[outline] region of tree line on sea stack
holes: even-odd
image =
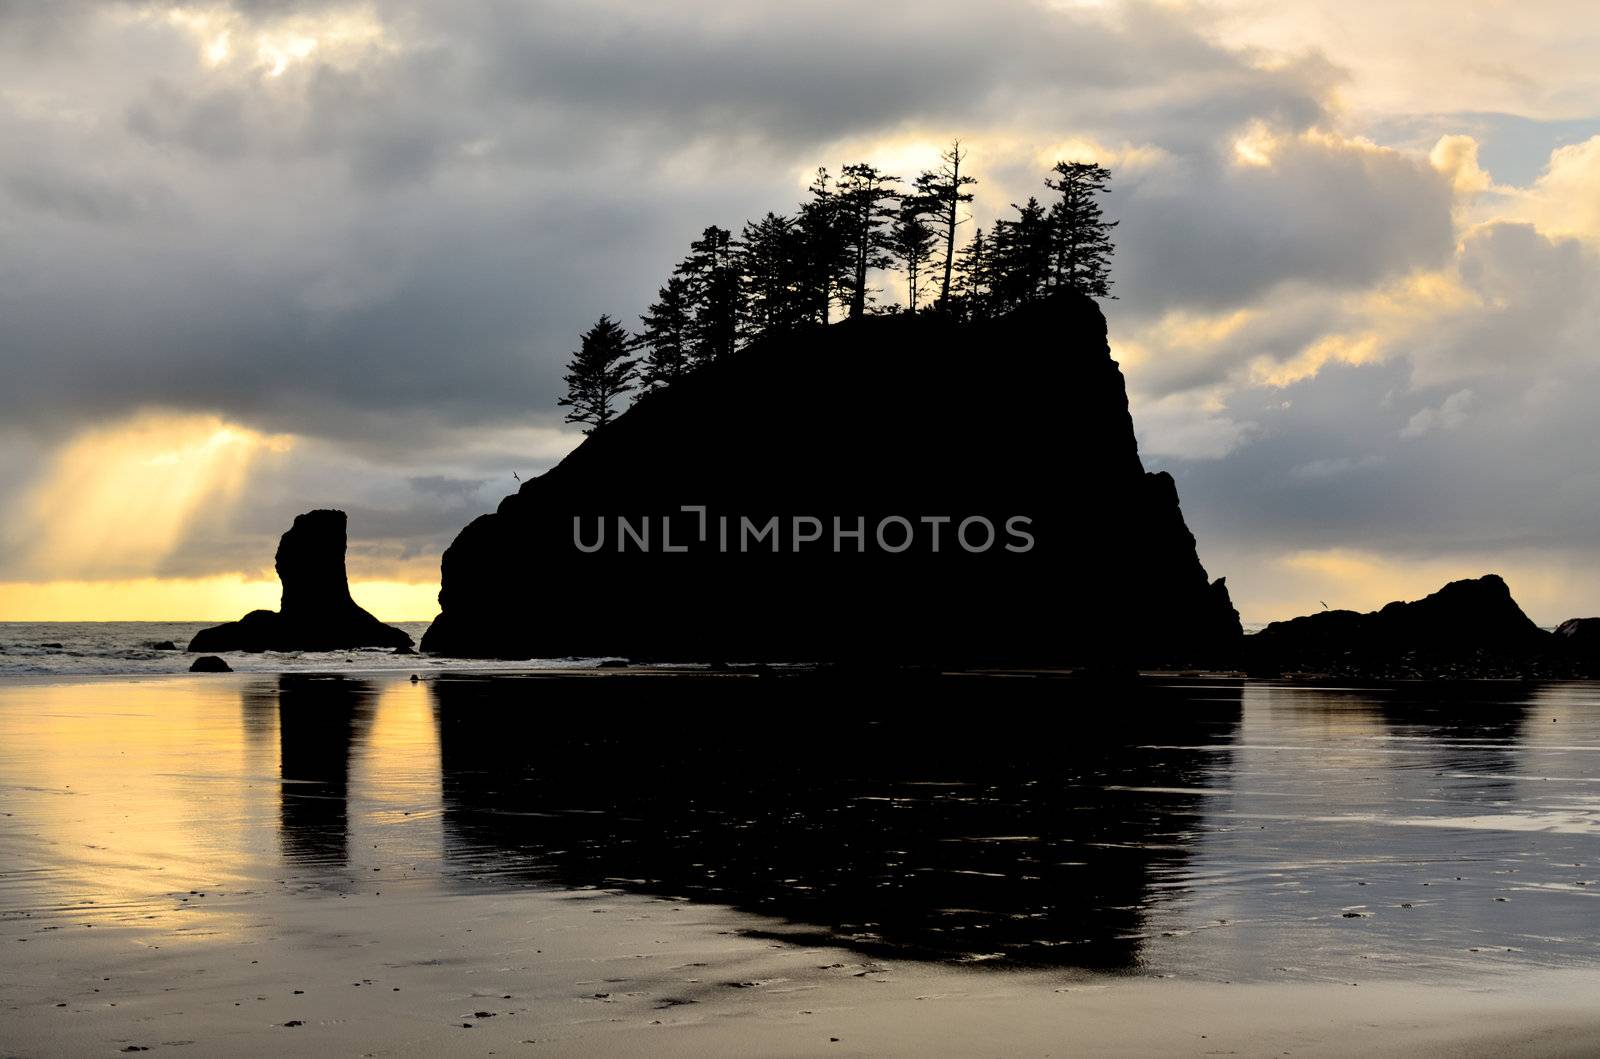
[[[739,235],[715,225],[705,228],[643,316],[636,336],[604,314],[584,335],[564,374],[566,421],[586,424],[586,434],[615,418],[617,402],[628,392],[643,400],[693,371],[765,335],[830,324],[836,307],[850,320],[870,314],[938,313],[960,321],[990,318],[1065,288],[1099,298],[1110,298],[1113,221],[1104,220],[1099,198],[1109,192],[1110,171],[1094,162],[1058,161],[1044,183],[1055,196],[1048,206],[1033,196],[985,233],[981,227],[958,248],[958,229],[972,220],[965,210],[978,180],[963,170],[967,157],[958,140],[940,155],[940,164],[901,189],[901,180],[863,162],[844,166],[836,177],[820,167],[804,202],[790,215],[771,213],[745,224]],[[872,280],[888,271],[904,284],[905,303],[877,304]]]

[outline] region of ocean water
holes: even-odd
[[[187,672],[195,657],[183,650],[196,632],[219,622],[0,622],[0,675],[109,676]],[[595,660],[553,659],[511,663],[396,655],[387,649],[359,649],[335,652],[299,652],[227,653],[223,655],[236,672],[361,672],[508,669],[538,670],[590,664]],[[394,622],[419,642],[430,622]],[[155,645],[169,642],[177,646],[177,651],[160,649]]]
[[[1169,683],[1107,692],[1041,682],[1025,708],[1006,677],[877,688],[846,709],[836,686],[757,677],[434,673],[415,683],[400,674],[238,674],[216,677],[0,679],[0,924],[15,932],[11,957],[48,960],[62,924],[142,931],[284,922],[321,897],[379,890],[399,923],[415,901],[612,890],[736,909],[775,944],[842,944],[870,957],[898,957],[985,967],[1057,967],[1224,981],[1492,981],[1542,970],[1600,974],[1600,685],[1581,683],[1356,689],[1251,682]],[[519,951],[541,944],[537,921],[498,926],[495,944]]]

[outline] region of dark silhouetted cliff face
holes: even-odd
[[[1477,579],[1455,581],[1419,601],[1390,603],[1377,612],[1330,611],[1274,623],[1246,641],[1252,668],[1262,670],[1293,669],[1380,677],[1413,676],[1434,677],[1512,675],[1547,667],[1555,662],[1553,638],[1524,614],[1500,577],[1492,574]]]
[[[424,637],[424,650],[453,655],[515,657],[612,654],[660,660],[869,660],[911,662],[1199,663],[1226,657],[1237,647],[1241,629],[1223,585],[1208,583],[1168,474],[1146,474],[1139,459],[1121,374],[1108,352],[1104,318],[1087,298],[1062,296],[989,324],[957,325],[932,317],[873,317],[764,340],[641,402],[463,531],[442,558],[442,613]],[[754,535],[777,517],[777,543]],[[650,543],[619,534],[619,517]]]
[[[275,567],[283,588],[279,612],[255,610],[240,620],[200,631],[189,644],[189,651],[337,650],[358,647],[410,647],[413,642],[409,634],[384,624],[355,603],[350,595],[345,567],[346,515],[340,510],[316,510],[297,516],[291,528],[281,538],[275,557]]]

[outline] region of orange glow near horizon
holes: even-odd
[[[97,581],[0,582],[0,621],[170,621],[219,622],[235,620],[253,609],[278,609],[281,588],[276,580],[251,580],[239,575],[220,575],[203,578],[180,579],[152,577]],[[352,582],[350,591],[357,602],[383,621],[429,621],[438,613],[438,583],[413,583],[377,580]]]
[[[0,621],[228,621],[255,609],[277,609],[281,593],[266,553],[265,568],[189,577],[156,576],[155,571],[198,535],[217,532],[263,460],[288,453],[296,440],[289,435],[266,435],[213,415],[148,412],[73,437],[44,464],[36,481],[13,509],[4,513],[6,536],[25,545],[10,580],[0,581]],[[377,577],[352,582],[354,599],[383,621],[429,621],[437,612],[437,567],[417,567],[415,580]]]
[[[1548,626],[1593,613],[1593,600],[1600,597],[1600,578],[1579,558],[1544,553],[1474,554],[1423,558],[1344,548],[1302,550],[1262,556],[1253,564],[1218,571],[1227,574],[1230,590],[1238,583],[1241,615],[1245,621],[1262,622],[1282,620],[1317,612],[1324,600],[1331,609],[1376,610],[1390,602],[1419,600],[1454,580],[1476,578],[1491,572],[1502,576],[1519,606],[1537,623]]]

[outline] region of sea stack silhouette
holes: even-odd
[[[1479,578],[1453,581],[1419,601],[1395,601],[1372,613],[1332,610],[1271,624],[1246,641],[1251,670],[1262,673],[1297,671],[1370,678],[1452,678],[1535,675],[1541,670],[1560,671],[1561,653],[1557,639],[1527,617],[1500,576],[1490,573]]]
[[[1556,628],[1554,636],[1562,653],[1572,660],[1578,673],[1591,677],[1600,676],[1600,617],[1568,619]]]
[[[414,640],[405,632],[381,622],[354,602],[350,594],[345,566],[347,516],[343,511],[322,509],[300,514],[281,538],[275,555],[275,568],[282,586],[280,611],[255,610],[239,620],[199,631],[187,647],[190,652],[328,651],[361,647],[410,648]]]
[[[797,661],[909,664],[1215,665],[1237,657],[1242,629],[1223,582],[1207,578],[1169,475],[1143,470],[1121,373],[1109,352],[1105,319],[1090,297],[1063,291],[996,320],[962,323],[939,314],[873,316],[766,336],[641,399],[550,469],[464,529],[442,557],[441,613],[423,637],[423,650],[444,655],[509,658],[618,655],[638,660]]]

